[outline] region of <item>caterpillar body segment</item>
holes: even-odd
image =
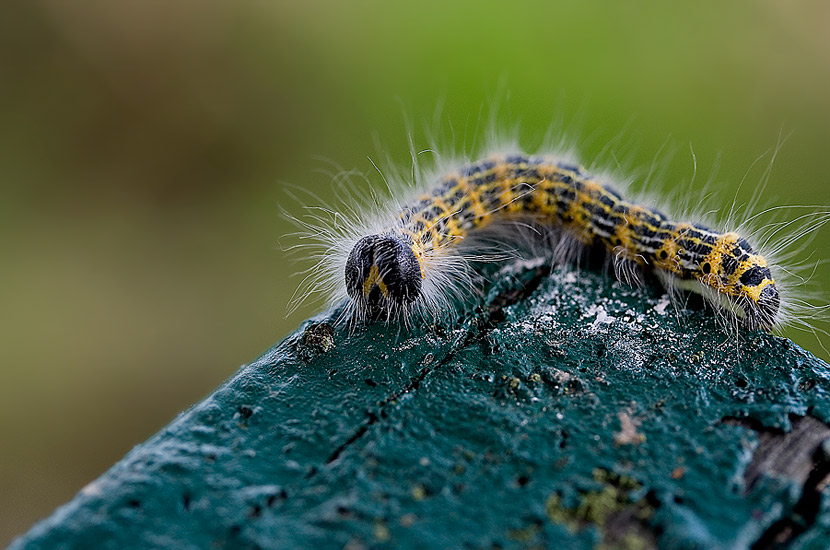
[[[431,266],[452,254],[463,240],[497,222],[522,220],[559,229],[582,246],[600,244],[611,254],[618,276],[630,282],[637,279],[632,268],[653,270],[669,288],[684,288],[699,293],[749,328],[769,330],[777,323],[780,303],[779,293],[765,257],[756,253],[746,239],[734,233],[719,233],[699,224],[674,221],[659,211],[626,200],[612,188],[594,179],[580,166],[546,157],[513,154],[493,156],[464,166],[442,177],[433,188],[402,207],[382,232],[362,237],[350,251],[345,268],[346,289],[356,313],[365,317],[394,319],[416,308],[425,287],[436,284]]]

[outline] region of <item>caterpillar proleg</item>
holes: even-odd
[[[391,200],[367,213],[365,204],[349,213],[324,209],[310,221],[300,220],[310,238],[320,245],[316,266],[310,270],[310,289],[326,291],[334,301],[347,300],[343,318],[359,321],[433,318],[474,288],[471,263],[499,258],[491,243],[502,242],[515,245],[530,233],[522,228],[545,228],[551,244],[548,252],[555,262],[569,261],[590,247],[604,249],[617,277],[630,285],[641,283],[640,273],[651,272],[674,297],[681,290],[699,293],[714,309],[721,324],[769,331],[784,324],[793,305],[786,301],[787,289],[782,286],[787,275],[772,258],[778,247],[771,246],[767,255],[752,239],[738,231],[717,230],[697,221],[681,221],[655,208],[628,199],[612,185],[575,162],[551,155],[515,151],[481,155],[477,160],[461,162],[425,178],[425,184],[404,199]],[[825,212],[815,212],[814,217],[821,225],[829,219]]]

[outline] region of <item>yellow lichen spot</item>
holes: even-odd
[[[541,525],[532,524],[524,528],[508,529],[506,534],[508,539],[514,540],[521,543],[527,544],[533,542],[540,532],[541,530]]]
[[[644,498],[637,501],[629,501],[630,493],[642,487],[634,478],[617,475],[602,469],[595,469],[593,478],[603,486],[599,490],[582,493],[576,507],[566,507],[560,495],[554,493],[546,500],[545,509],[547,517],[554,523],[565,526],[570,532],[576,532],[590,525],[596,526],[602,538],[597,547],[604,549],[619,548],[637,550],[655,547],[655,543],[646,526],[654,512],[653,507],[646,502]],[[626,516],[636,520],[620,525],[613,520]]]
[[[374,536],[377,541],[381,542],[385,542],[389,540],[390,536],[390,532],[384,520],[380,519],[376,519],[374,526]]]

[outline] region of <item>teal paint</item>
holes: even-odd
[[[412,329],[374,325],[350,332],[328,326],[337,311],[312,319],[127,456],[52,515],[12,543],[12,549],[167,548],[589,548],[603,545],[604,527],[595,519],[601,503],[614,503],[608,513],[635,516],[627,547],[694,548],[749,548],[773,522],[791,514],[802,494],[799,483],[765,476],[746,494],[743,476],[759,440],[757,431],[722,420],[742,417],[770,429],[788,431],[794,418],[808,414],[826,423],[830,418],[830,367],[790,341],[761,333],[744,333],[740,348],[712,323],[711,311],[665,308],[654,288],[631,289],[591,271],[574,272],[517,264],[502,271],[460,320]],[[825,492],[815,518],[790,548],[826,548],[830,539],[830,503]],[[633,432],[624,434],[623,418],[632,420]]]

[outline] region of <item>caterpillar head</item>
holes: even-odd
[[[779,324],[781,299],[767,259],[755,251],[747,240],[734,233],[719,235],[713,242],[714,250],[709,247],[702,247],[707,254],[707,260],[701,264],[698,276],[701,283],[715,291],[714,295],[703,291],[704,296],[717,305],[734,314],[740,324],[751,330],[761,329],[769,332]],[[716,269],[707,261],[714,256]]]
[[[347,291],[358,311],[364,313],[371,318],[381,318],[392,319],[410,308],[420,295],[422,283],[420,265],[406,237],[390,233],[363,237],[357,242],[350,253],[345,266],[345,281]]]
[[[780,304],[780,295],[770,271],[762,257],[758,262],[751,262],[740,275],[737,284],[739,297],[736,304],[740,309],[743,324],[748,328],[755,329],[771,330],[777,323]]]

